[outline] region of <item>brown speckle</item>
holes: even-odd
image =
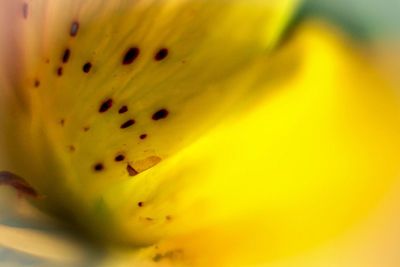
[[[169,215],[167,215],[166,218],[167,221],[169,221],[173,218]]]
[[[127,112],[128,111],[128,107],[125,105],[121,107],[118,112],[121,114]]]
[[[127,52],[125,54],[122,63],[125,65],[131,64],[138,56],[139,54],[139,49],[135,47],[131,48],[129,48]]]
[[[159,110],[153,114],[152,119],[154,120],[158,120],[166,118],[168,115],[168,111],[165,109],[161,109]]]
[[[143,205],[143,202],[138,202],[138,205],[139,207],[143,207],[144,203]]]
[[[70,145],[69,148],[70,151],[73,152],[77,149],[75,147],[74,145]]]
[[[63,127],[65,124],[65,119],[61,119],[60,122],[60,123]]]
[[[180,249],[175,249],[177,250],[173,250],[165,252],[164,254],[158,253],[153,257],[153,261],[156,262],[158,262],[165,259],[174,260],[178,260],[182,259],[183,255],[183,251]]]
[[[70,55],[70,50],[68,49],[67,48],[64,52],[62,59],[63,64],[64,63],[67,63],[69,59]]]
[[[125,128],[129,127],[135,123],[135,120],[131,119],[123,123],[120,127],[121,129],[125,129]]]
[[[60,66],[57,70],[57,74],[58,76],[62,76],[63,72],[62,66],[61,68]]]
[[[71,26],[70,33],[70,35],[74,37],[75,35],[76,37],[79,27],[79,23],[77,22],[73,22]]]
[[[100,114],[101,113],[105,112],[111,108],[113,103],[113,100],[111,99],[107,99],[109,100],[104,101],[101,105],[99,109]]]
[[[143,134],[138,137],[143,140],[144,139],[147,137],[147,134]]]
[[[168,49],[164,48],[160,49],[156,54],[155,57],[154,57],[156,61],[160,61],[167,57],[168,53]]]
[[[92,66],[93,65],[89,62],[88,62],[84,64],[82,68],[82,70],[86,73],[87,73],[91,70]]]
[[[23,3],[22,10],[23,18],[26,19],[27,19],[28,15],[28,5],[27,3]]]
[[[155,262],[159,262],[163,257],[163,255],[159,253],[158,253],[153,257],[153,261]]]
[[[86,132],[91,128],[88,126],[87,126],[83,128],[83,131]]]
[[[123,155],[119,155],[115,157],[115,161],[119,161],[117,162],[122,161],[125,159],[125,156]]]
[[[34,87],[36,87],[36,88],[40,86],[40,81],[36,79],[34,82]]]
[[[101,163],[99,163],[95,165],[94,168],[95,171],[100,171],[104,169],[104,165]]]
[[[129,176],[134,176],[138,174],[138,173],[132,166],[128,164],[127,167],[127,169]]]
[[[153,218],[148,217],[144,218],[148,221],[153,221]]]

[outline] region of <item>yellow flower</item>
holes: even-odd
[[[394,86],[382,75],[366,52],[332,27],[318,21],[310,21],[297,26],[282,39],[289,20],[299,1],[293,0],[243,0],[221,1],[170,0],[138,1],[9,1],[1,2],[2,25],[1,29],[0,102],[1,151],[0,166],[2,181],[30,193],[30,203],[74,227],[81,236],[96,243],[108,257],[99,264],[106,266],[283,266],[328,266],[343,247],[360,247],[362,236],[369,245],[360,250],[370,253],[383,246],[374,246],[370,233],[382,231],[376,220],[389,224],[394,215],[384,211],[386,207],[399,208],[393,203],[383,201],[395,191],[400,165],[400,107]],[[68,260],[83,257],[71,246],[36,233],[35,238],[27,236],[20,247],[12,229],[2,226],[0,244],[45,257],[44,248],[34,248],[35,241],[53,248],[53,260]],[[354,252],[354,257],[337,261],[338,266],[378,266]]]

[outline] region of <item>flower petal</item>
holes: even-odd
[[[92,229],[93,210],[102,209],[101,193],[114,183],[129,179],[152,167],[192,142],[226,116],[248,95],[260,88],[257,83],[265,74],[258,66],[268,61],[270,54],[298,1],[294,0],[268,0],[201,1],[181,0],[125,1],[50,1],[40,0],[35,1],[3,1],[1,10],[8,15],[3,19],[12,24],[13,43],[7,40],[9,32],[2,28],[2,46],[10,48],[9,54],[2,53],[3,63],[1,77],[8,77],[2,82],[1,118],[3,158],[0,169],[9,171],[23,178],[46,198],[34,200],[39,206]]]
[[[102,199],[102,205],[111,211],[118,209],[113,222],[117,231],[114,235],[149,243],[161,238],[160,242],[146,250],[149,260],[171,264],[183,263],[189,266],[238,266],[273,262],[308,250],[346,233],[366,219],[398,179],[400,154],[400,108],[394,88],[390,86],[358,47],[350,44],[348,40],[333,29],[322,24],[309,22],[302,26],[276,56],[276,64],[297,66],[295,74],[280,82],[280,90],[260,98],[256,107],[222,124],[173,157],[142,175],[139,179],[124,182],[110,190]]]

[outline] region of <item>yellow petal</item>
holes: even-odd
[[[261,87],[257,84],[265,75],[264,70],[258,67],[269,60],[270,54],[298,1],[294,0],[267,0],[202,1],[182,0],[123,1],[44,1],[10,1],[2,1],[0,8],[5,22],[14,26],[11,31],[2,26],[1,37],[2,47],[6,47],[1,54],[1,84],[2,90],[0,126],[3,157],[0,169],[12,172],[28,181],[45,198],[34,200],[41,207],[90,228],[112,228],[112,217],[102,203],[102,193],[115,183],[138,178],[137,174],[154,166],[190,143],[226,116],[250,95],[254,95]]]
[[[28,17],[16,22],[17,44],[29,41],[33,45],[12,48],[10,55],[24,55],[8,68],[2,66],[2,97],[1,127],[5,129],[2,144],[6,151],[0,166],[23,177],[48,198],[36,201],[61,215],[68,216],[97,236],[135,245],[158,244],[135,252],[135,261],[194,266],[221,266],[266,263],[304,251],[339,236],[358,224],[371,212],[395,180],[398,170],[400,138],[399,107],[394,92],[359,50],[334,30],[313,24],[304,25],[295,36],[272,57],[270,52],[290,12],[292,2],[270,1],[270,5],[255,0],[250,3],[243,1],[205,3],[188,1],[137,2],[130,7],[117,2],[104,6],[77,1],[65,6],[58,1],[29,5]],[[127,48],[140,47],[139,55],[130,65],[122,64]],[[152,120],[153,113],[164,108],[169,110],[167,119]],[[155,53],[164,46],[168,48],[168,56],[160,61],[154,60]],[[120,126],[135,118],[135,124],[121,131]],[[67,47],[71,53],[67,63],[62,63]],[[122,105],[127,105],[130,113],[117,113]],[[113,161],[120,154],[126,156],[122,163]],[[101,162],[103,169],[97,172],[92,168]],[[144,139],[138,137],[143,134],[149,135]],[[107,111],[101,113],[103,103]],[[61,64],[63,75],[58,75]],[[110,110],[108,99],[113,99]]]
[[[162,241],[155,247],[149,247],[143,254],[151,260],[168,264],[182,263],[191,266],[237,266],[266,263],[279,265],[276,260],[287,258],[324,244],[343,235],[362,224],[375,209],[397,181],[400,168],[400,107],[395,90],[382,77],[365,55],[360,47],[353,45],[335,30],[320,23],[311,22],[302,26],[290,40],[277,54],[274,63],[297,67],[297,72],[281,83],[280,89],[260,99],[257,106],[228,120],[176,155],[145,173],[139,179],[127,181],[112,189],[102,198],[103,206],[111,210],[118,206],[119,211],[115,218],[116,229],[129,240],[136,240],[149,243],[162,236]],[[136,205],[143,200],[142,206]]]

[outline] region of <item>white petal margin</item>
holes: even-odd
[[[43,214],[32,206],[22,197],[17,195],[14,189],[4,186],[0,186],[0,266],[24,266],[28,262],[34,266],[61,266],[87,262],[91,257],[88,247],[74,239],[65,232],[62,231],[52,219]]]

